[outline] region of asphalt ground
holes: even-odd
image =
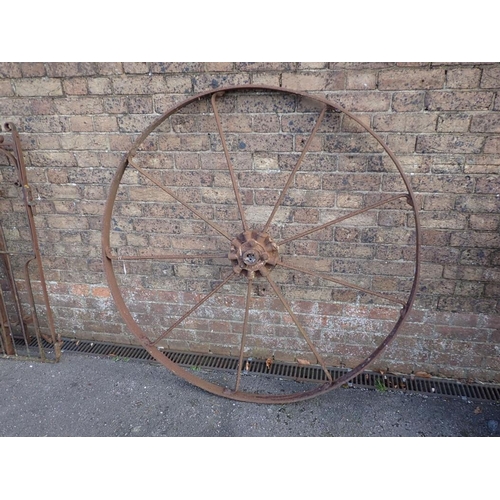
[[[393,391],[341,388],[307,401],[284,405],[269,405],[242,403],[209,394],[177,377],[161,366],[140,361],[65,353],[58,364],[0,358],[0,477],[8,498],[24,499],[39,497],[54,500],[73,498],[113,498],[126,499],[175,497],[182,498],[215,497],[219,500],[237,496],[292,499],[316,496],[338,496],[384,500],[391,498],[418,500],[440,496],[457,499],[494,498],[497,492],[498,454],[495,437],[499,437],[500,405]],[[250,389],[266,390],[266,384],[279,384],[279,390],[297,389],[292,381],[252,377],[245,381]],[[207,372],[210,377],[225,377],[225,373]]]
[[[123,437],[127,436],[148,437],[394,437],[500,437],[500,403],[474,401],[393,391],[385,391],[351,388],[341,388],[306,401],[283,405],[242,403],[213,395],[189,384],[159,365],[135,360],[107,358],[82,354],[64,353],[59,364],[0,358],[0,437]],[[247,387],[259,390],[270,384],[278,384],[281,391],[293,390],[298,382],[264,378],[252,375],[246,381]],[[224,373],[211,372],[208,377],[226,377]]]

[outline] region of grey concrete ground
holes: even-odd
[[[209,394],[187,383],[160,366],[137,361],[65,353],[58,365],[0,358],[0,436],[279,436],[500,436],[500,404],[477,402],[398,392],[355,389],[338,389],[308,401],[285,405],[261,405],[236,402]],[[277,382],[251,378],[246,382],[251,385]],[[284,390],[296,382],[278,381]]]

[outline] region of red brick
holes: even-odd
[[[457,196],[456,203],[456,209],[463,212],[472,212],[470,213],[484,212],[489,213],[494,212],[498,212],[500,209],[500,200],[498,197],[490,195],[476,195],[474,196]]]
[[[489,297],[485,293],[485,285],[482,283],[472,282],[474,281],[460,281],[456,283],[455,291],[455,295],[459,296],[480,297]]]
[[[116,62],[96,62],[97,70],[97,75],[106,75],[121,74],[123,71],[122,63]]]
[[[127,102],[126,98],[122,97],[106,97],[102,100],[103,104],[104,112],[108,114],[120,114],[128,112]]]
[[[100,98],[89,97],[85,96],[86,97],[69,97],[65,99],[57,99],[54,103],[56,111],[59,114],[65,115],[82,114],[99,114],[103,112],[103,104]]]
[[[448,231],[436,230],[424,228],[422,232],[422,244],[432,246],[439,246],[448,245],[450,240],[450,234]]]
[[[249,84],[250,82],[250,78],[248,74],[228,73],[202,73],[195,76],[189,75],[182,75],[179,79],[178,86],[184,82],[184,85],[177,90],[177,92],[188,92],[192,90],[195,92],[200,92],[216,88],[236,85]],[[166,76],[167,84],[171,79],[172,83],[174,81],[172,77]]]
[[[392,110],[396,112],[416,112],[424,110],[424,100],[425,92],[394,92],[392,99]]]
[[[350,154],[355,153],[379,153],[384,151],[383,147],[372,137],[365,134],[339,134],[335,135],[325,134],[324,151],[331,153],[346,153]]]
[[[0,62],[0,78],[21,78],[22,76],[20,65],[19,63],[11,62]]]
[[[372,90],[376,89],[377,77],[376,72],[372,71],[348,71],[346,74],[346,89],[351,90]]]
[[[483,88],[490,88],[498,91],[498,83],[500,79],[500,67],[497,65],[490,67],[485,67],[482,72],[480,87]]]
[[[442,69],[419,69],[406,69],[384,70],[380,71],[379,76],[378,88],[381,90],[397,90],[420,89],[430,89],[443,88],[445,80],[445,71]]]
[[[81,116],[72,116],[71,119],[71,130],[75,132],[93,132],[93,122],[91,117]]]
[[[145,62],[127,62],[123,63],[123,69],[125,73],[138,74],[144,73],[148,73],[150,70],[150,64]]]
[[[437,127],[437,132],[468,132],[471,121],[472,116],[468,114],[462,113],[450,113],[446,114],[441,114],[438,116]]]
[[[500,235],[495,233],[482,233],[467,231],[463,232],[452,233],[450,243],[452,246],[465,247],[470,247],[493,248],[500,246]]]
[[[4,80],[0,80],[0,97],[4,97],[13,96],[14,92],[11,84],[10,81]]]
[[[425,104],[426,110],[433,111],[451,110],[455,111],[459,110],[472,111],[488,110],[491,106],[494,95],[492,92],[462,91],[452,91],[432,92],[433,91],[426,93]]]
[[[27,96],[59,96],[63,95],[63,92],[60,80],[51,78],[34,78],[32,79],[23,79],[17,80],[14,84],[15,91],[18,96],[26,97]]]
[[[46,63],[47,75],[50,77],[61,77],[84,76],[90,76],[96,73],[96,63],[78,62],[56,62],[54,63]]]
[[[485,142],[485,138],[467,134],[455,135],[444,134],[442,135],[422,135],[417,137],[416,152],[425,154],[436,153],[480,153]]]
[[[42,150],[59,150],[61,147],[61,142],[60,137],[54,134],[32,134],[31,138],[33,146],[30,144],[24,144],[23,147],[24,150],[31,149],[35,149],[37,145],[37,147]]]
[[[478,165],[464,165],[464,174],[500,174],[500,165]]]
[[[481,214],[479,215],[470,215],[469,224],[469,228],[473,230],[481,230],[494,231],[499,229],[500,221],[500,215],[494,214]]]
[[[388,111],[391,104],[391,94],[387,92],[372,91],[362,92],[350,91],[352,92],[338,92],[327,94],[327,98],[334,103],[338,103],[342,107],[348,111],[353,112],[375,112]]]
[[[25,63],[20,63],[20,67],[23,78],[41,77],[46,76],[46,72],[45,68],[44,63],[35,63],[23,62]]]
[[[214,72],[219,71],[224,72],[228,72],[232,71],[234,67],[234,63],[230,62],[205,62],[204,65],[204,70],[210,72]],[[196,67],[192,70],[197,71]],[[189,68],[191,69],[191,65]]]
[[[209,140],[207,136],[195,134],[169,135],[166,134],[159,137],[158,144],[160,150],[171,151],[194,151],[207,150],[209,147]]]
[[[300,91],[302,90],[309,91],[321,90],[319,91],[343,90],[345,87],[345,75],[343,71],[314,71],[308,72],[303,71],[295,73],[283,73],[282,78],[282,87]]]
[[[490,113],[487,115],[475,115],[472,119],[470,131],[473,132],[479,132],[496,133],[500,132],[500,113]]]
[[[431,358],[434,363],[442,364],[446,365],[455,364],[459,366],[472,367],[479,366],[481,362],[482,357],[476,354],[475,344],[472,342],[467,342],[448,340],[440,340],[433,342],[432,348]]]
[[[95,78],[87,78],[88,92],[90,94],[112,94],[112,89],[111,80],[108,78],[97,77]]]
[[[27,117],[22,124],[18,124],[18,128],[21,132],[44,133],[51,133],[70,132],[70,121],[69,117],[47,116],[34,116],[32,117]]]
[[[472,193],[474,189],[474,179],[466,175],[458,175],[435,175],[431,176],[425,175],[415,175],[411,177],[411,183],[416,192],[422,192],[460,193]]]
[[[492,256],[494,256],[494,251],[482,248],[477,249],[475,248],[469,248],[461,250],[461,257],[460,264],[463,264],[473,266],[487,266],[493,263]]]
[[[495,154],[499,154],[500,152],[500,137],[490,137],[486,138],[484,145],[484,153]]]
[[[454,211],[455,203],[456,196],[452,194],[453,195],[444,194],[440,193],[438,194],[432,194],[424,196],[424,200],[423,209],[426,210]]]
[[[92,287],[92,295],[96,297],[104,298],[108,298],[111,296],[109,288],[105,287]]]
[[[29,99],[30,113],[27,114],[40,115],[51,114],[55,114],[55,109],[52,98],[45,98],[41,97],[43,98],[38,98],[30,100]]]
[[[445,264],[445,274],[446,274],[446,269],[452,264],[457,264],[460,258],[460,253],[459,249],[446,246],[445,248],[423,246],[421,249],[421,257],[423,262],[429,262],[439,264]],[[410,260],[413,256],[413,254],[410,254]],[[449,278],[449,276],[445,275],[444,278]]]
[[[497,176],[490,176],[486,177],[481,177],[476,180],[476,186],[475,191],[476,193],[487,194],[489,193],[494,194],[500,194],[500,178]]]
[[[435,131],[436,125],[437,115],[429,113],[392,113],[390,114],[382,114],[374,115],[373,120],[373,129],[380,131],[411,132],[417,132],[422,133]]]
[[[233,66],[233,63],[211,63],[191,62],[187,63],[181,62],[164,62],[154,63],[154,62],[150,64],[151,71],[154,73],[190,73],[194,72],[197,73],[205,71],[210,71],[209,67],[214,66],[216,71],[222,71],[225,66],[227,70],[231,70]]]
[[[494,111],[500,111],[500,94],[497,93],[494,103],[493,108]]]
[[[240,62],[235,64],[235,69],[241,71],[260,71],[264,70],[269,71],[283,71],[294,70],[296,67],[296,63],[286,62]]]
[[[356,70],[375,69],[388,68],[394,66],[394,63],[388,62],[330,62],[329,67],[333,69],[343,69]]]
[[[417,135],[405,134],[388,134],[385,142],[392,152],[398,155],[405,154],[411,154],[415,152],[416,145]]]
[[[154,121],[155,117],[150,115],[144,115],[127,115],[120,117],[117,119],[119,131],[123,133],[140,133],[150,125]]]
[[[87,94],[87,80],[81,77],[75,78],[65,79],[62,81],[65,94],[70,95],[83,95]]]
[[[344,115],[342,119],[342,126],[341,130],[344,132],[359,133],[364,133],[370,127],[371,117],[370,115],[364,115],[357,113],[355,116],[365,127],[361,125],[356,121],[350,117]]]
[[[97,132],[118,132],[118,125],[116,117],[108,116],[94,116],[93,120],[96,133]]]
[[[147,76],[147,75],[124,75],[120,77],[111,77],[113,90],[115,94],[129,95],[138,94],[165,93],[165,91],[173,91],[172,86],[171,85],[168,89],[165,83],[165,79],[160,75]],[[189,86],[184,85],[184,88],[179,91],[183,92],[191,89],[189,81]],[[186,84],[188,83],[186,79]]]
[[[458,88],[462,89],[467,88],[478,88],[481,77],[481,69],[477,68],[469,68],[464,67],[460,68],[453,68],[447,70],[446,79],[446,88]]]
[[[110,151],[120,151],[124,152],[130,150],[134,142],[134,136],[123,134],[108,134],[109,146]],[[106,147],[102,149],[107,149]]]
[[[279,73],[252,73],[250,76],[252,84],[257,85],[262,85],[278,87],[280,86],[281,76]]]
[[[500,298],[500,285],[497,283],[489,283],[485,285],[484,290],[484,297],[487,298],[498,299],[499,296]]]
[[[74,135],[61,136],[61,145],[62,149],[73,150],[105,150],[109,148],[108,137],[104,135],[90,134],[80,135],[75,133]]]

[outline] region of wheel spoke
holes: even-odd
[[[274,281],[270,278],[269,274],[265,274],[266,278],[276,294],[284,307],[290,316],[304,339],[315,356],[318,362],[323,369],[329,382],[332,383],[333,381],[331,375],[326,366],[322,358],[317,351],[309,337],[293,312],[285,297],[283,295],[279,288]]]
[[[181,255],[177,254],[147,255],[121,256],[113,254],[110,248],[106,248],[106,255],[110,260],[123,261],[127,260],[131,261],[148,260],[181,260],[204,259],[227,259],[227,254],[195,254],[191,255],[187,254]]]
[[[343,221],[361,214],[368,211],[376,208],[380,206],[402,198],[406,198],[410,201],[409,195],[405,193],[406,194],[401,194],[385,199],[373,204],[358,210],[351,212],[346,215],[332,220],[326,223],[311,229],[302,232],[279,242],[277,246],[280,246],[295,240],[300,239],[308,235],[326,228]]]
[[[199,301],[188,311],[180,318],[174,323],[162,334],[151,344],[156,344],[162,340],[167,336],[178,326],[195,311],[205,302],[209,299],[216,293],[228,282],[235,276],[235,273],[232,271],[228,276],[211,291],[206,295]]]
[[[278,262],[277,264],[285,268],[293,270],[319,278],[328,281],[368,294],[372,295],[403,306],[407,306],[405,302],[394,298],[386,294],[381,293],[373,291],[339,279],[323,275],[323,274],[314,272],[306,269],[282,262]]]
[[[251,290],[253,279],[249,277],[248,281],[246,302],[241,342],[239,358],[235,388],[234,390],[238,391],[241,378],[241,374],[242,370],[244,349],[246,336],[248,325],[249,311],[251,299]]]
[[[305,156],[308,151],[317,132],[322,122],[326,112],[328,106],[324,106],[318,118],[299,158],[295,166],[290,174],[286,183],[280,195],[280,196],[275,204],[263,230],[263,232],[267,232],[268,229],[292,182],[294,178],[296,173],[300,167]]]
[[[193,213],[201,219],[216,231],[230,241],[232,240],[228,233],[226,232],[216,224],[208,219],[193,207],[185,202],[172,191],[163,185],[156,179],[143,169],[132,162],[130,158],[128,160],[128,164],[134,168],[147,178],[154,184],[185,207],[187,209]]]
[[[214,112],[214,115],[218,130],[221,140],[233,188],[244,231],[248,230],[248,226],[246,220],[244,212],[240,193],[235,173],[234,172],[234,168],[231,161],[220,119],[220,118],[216,104],[216,97],[221,94],[218,94],[217,93],[212,96],[211,100],[211,104]]]

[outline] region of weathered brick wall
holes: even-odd
[[[410,320],[374,367],[407,373],[421,371],[449,377],[499,382],[500,210],[500,64],[464,63],[421,64],[356,63],[0,63],[0,120],[14,122],[20,131],[36,203],[39,235],[57,328],[65,336],[133,343],[132,336],[116,311],[102,271],[100,240],[103,208],[111,179],[125,152],[150,123],[173,104],[199,92],[220,86],[255,83],[306,91],[337,102],[378,132],[397,156],[418,197],[423,231],[421,285]],[[331,113],[312,145],[310,154],[295,181],[291,195],[278,215],[279,237],[287,237],[286,222],[292,233],[377,200],[380,193],[398,192],[401,181],[375,143],[354,122]],[[284,182],[316,119],[315,110],[271,97],[260,101],[230,99],[221,105],[221,113],[247,212],[261,223]],[[414,236],[411,209],[395,204],[293,243],[288,253],[311,256],[321,272],[329,270],[364,287],[403,298],[410,288]],[[231,232],[236,229],[238,216],[220,142],[208,102],[173,116],[157,134],[153,134],[137,160]],[[398,312],[386,302],[310,278],[275,272],[281,286],[329,363],[351,366],[368,354],[390,329]],[[112,243],[117,252],[228,251],[200,220],[184,212],[135,170],[125,175],[114,213]],[[131,262],[115,266],[130,308],[139,323],[159,333],[223,275],[222,266]],[[217,297],[164,345],[175,348],[237,353],[241,322],[233,307],[244,307],[236,283],[228,288],[233,297]],[[308,359],[311,353],[300,339],[291,340],[289,316],[271,311],[281,309],[274,295],[260,284],[255,291],[253,313],[271,325],[266,337],[256,326],[250,332],[257,356],[267,348],[283,360],[293,351]],[[21,207],[11,171],[0,158],[0,206],[10,248],[25,247],[27,234],[22,226]],[[271,173],[276,184],[270,185],[264,174]]]

